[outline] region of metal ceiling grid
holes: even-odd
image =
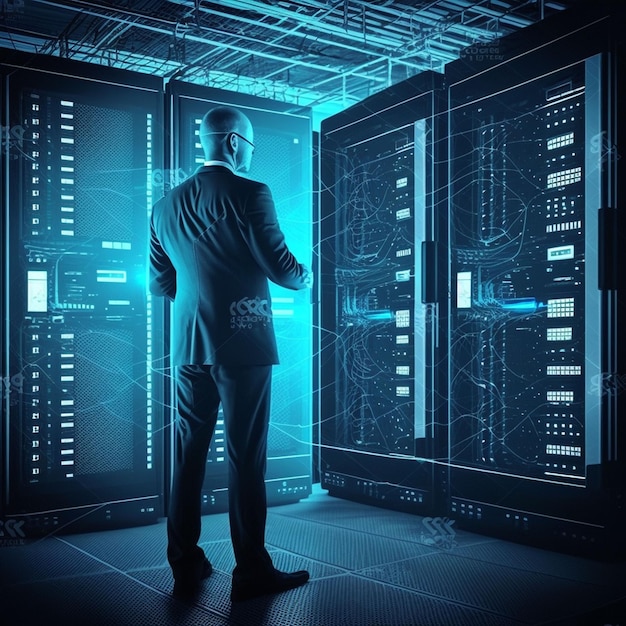
[[[122,0],[0,0],[0,47],[20,49],[152,73],[167,79],[174,77],[214,87],[255,94],[305,106],[348,105],[426,69],[442,71],[446,63],[458,58],[464,47],[497,39],[575,4],[577,0],[420,0],[413,2],[394,0],[299,0],[293,3],[281,0]]]

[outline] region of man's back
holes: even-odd
[[[166,295],[174,300],[173,317],[172,364],[220,364],[265,365],[278,363],[271,313],[271,304],[267,277],[286,288],[297,289],[304,287],[301,267],[288,249],[278,223],[270,191],[266,185],[238,176],[225,166],[213,165],[200,168],[197,172],[155,205],[152,220],[151,253],[151,291],[156,295]]]

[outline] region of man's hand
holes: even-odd
[[[312,271],[305,265],[301,263],[302,271],[302,278],[304,283],[306,287],[311,288],[313,287],[314,279]]]

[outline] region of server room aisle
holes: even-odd
[[[155,626],[159,625],[248,626],[441,626],[486,625],[614,626],[626,624],[626,564],[602,563],[527,547],[431,523],[428,519],[333,498],[319,489],[306,501],[269,509],[267,543],[279,569],[310,569],[312,579],[306,586],[283,594],[232,605],[229,600],[230,574],[233,564],[226,513],[204,516],[201,543],[216,569],[194,604],[187,605],[170,597],[172,580],[165,558],[165,522],[152,526],[34,540],[17,547],[5,544],[0,548],[0,569],[2,596],[0,622],[5,625]]]

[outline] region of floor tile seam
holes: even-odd
[[[205,541],[201,534],[198,543],[198,545],[203,545],[219,543],[231,543],[231,540],[232,541],[230,537],[224,537],[224,539],[210,539],[207,541]],[[163,549],[165,552],[166,548],[164,545]]]
[[[380,579],[370,577],[363,571],[372,568],[364,568],[361,570],[356,570],[351,573],[354,575],[363,577],[369,580],[380,581]],[[401,588],[410,590],[415,588],[400,585],[396,585],[393,583],[388,583],[393,586],[397,586]],[[387,563],[383,565],[394,565],[406,561],[410,561],[414,559],[407,559],[403,561],[399,561],[395,563]],[[618,602],[623,599],[626,599],[626,594],[622,597],[612,601],[613,602]],[[593,597],[593,595],[589,593],[588,597]],[[593,610],[597,610],[594,607]],[[384,582],[389,582],[387,581],[381,581]],[[428,593],[427,591],[423,593]]]
[[[312,588],[316,582],[326,581],[346,577],[351,577],[381,586],[395,589],[407,593],[439,602],[446,605],[451,605],[463,609],[469,609],[500,618],[505,618],[511,622],[523,626],[535,626],[530,622],[525,621],[503,614],[496,610],[490,609],[454,599],[448,598],[422,590],[418,590],[389,582],[370,578],[356,571],[344,570],[339,573],[326,576],[316,577],[312,577],[309,582]],[[217,610],[209,610],[207,612],[229,619],[229,615]],[[205,605],[196,603],[195,606],[209,608]],[[216,571],[228,576],[228,574],[217,569]],[[328,565],[325,561],[321,563]],[[338,567],[336,569],[343,569]]]
[[[171,593],[160,588],[151,585],[129,574],[124,574],[130,579],[140,584],[144,587],[154,592],[163,597],[168,598],[173,602],[179,603],[183,606],[190,606],[190,602],[174,598]],[[225,623],[224,626],[230,625],[229,614],[216,608],[213,608],[195,599],[191,604],[193,607],[203,613],[224,619]],[[223,574],[223,572],[216,570],[221,574]]]
[[[356,570],[352,572],[352,576],[362,577],[368,580],[372,580],[378,582],[383,582],[393,587],[397,587],[403,589],[411,591],[415,591],[417,593],[423,593],[427,595],[432,595],[425,591],[424,592],[416,590],[411,587],[406,587],[403,585],[396,585],[387,581],[381,581],[378,579],[371,578],[362,572],[364,570]],[[626,600],[626,594],[616,599],[611,601],[608,605],[604,604],[601,606],[610,606],[610,604],[624,600]],[[455,601],[451,599],[447,599],[444,601],[448,602],[455,603]],[[599,608],[595,606],[592,610],[596,610]],[[434,597],[442,597],[435,594],[434,593]],[[389,563],[390,566],[394,563]],[[405,559],[408,560],[414,560],[412,559]],[[367,567],[363,569],[368,569]],[[573,582],[578,582],[577,580]],[[593,597],[592,595],[588,597]],[[483,610],[482,608],[479,610]],[[584,609],[589,610],[591,609]]]
[[[285,514],[274,513],[277,515],[287,518],[322,526],[334,528],[334,529],[347,531],[352,533],[356,533],[370,537],[382,538],[387,540],[419,546],[431,550],[435,550],[430,546],[422,543],[418,541],[414,541],[407,539],[398,538],[353,528],[349,528],[328,522],[322,522],[318,520],[306,520],[296,516]],[[271,522],[268,518],[268,527],[271,526]]]
[[[56,539],[62,543],[70,547],[84,555],[99,563],[108,567],[114,572],[120,574],[124,576],[128,576],[126,571],[107,561],[91,553],[84,549],[79,547],[64,539],[57,537]],[[150,588],[149,586],[144,584],[144,586]]]
[[[291,519],[295,519],[304,522],[308,522],[312,524],[317,524],[351,532],[387,539],[393,541],[408,543],[426,548],[435,552],[442,551],[432,545],[408,539],[405,539],[358,529],[339,525],[335,523],[327,522],[316,520],[309,520],[292,514],[284,513],[274,513],[275,515]],[[473,542],[464,545],[461,547],[471,547],[498,542],[501,541],[496,538],[488,537],[482,538],[482,537]]]
[[[244,608],[240,605],[230,605],[230,612],[216,608],[212,608],[202,602],[200,597],[199,597],[191,603],[194,607],[202,610],[206,613],[225,619],[225,626],[249,626],[250,622],[247,621],[247,617],[239,617],[233,616],[233,610],[237,611],[237,608]],[[231,574],[222,570],[217,569],[213,571],[229,579],[231,578]],[[171,597],[168,593],[156,588],[152,588],[166,596]],[[311,583],[317,580],[325,580],[327,577],[317,578],[308,581]],[[184,603],[189,606],[188,602]]]
[[[266,542],[266,547],[270,553],[271,556],[273,552],[280,552],[288,555],[294,557],[332,568],[338,570],[342,573],[337,575],[349,574],[357,570],[350,569],[341,565],[335,564],[325,560],[305,555],[268,542]],[[220,571],[230,576],[229,572],[216,568],[215,564],[212,562],[215,571]],[[210,552],[206,557],[211,560]],[[205,545],[203,541],[201,545]]]
[[[271,542],[266,542],[266,548],[274,550],[279,550],[288,554],[333,567],[350,572],[358,571],[370,567],[374,567],[382,565],[386,565],[389,561],[384,561],[381,563],[374,563],[370,565],[357,567],[351,569],[346,566],[341,565],[325,560],[286,548]],[[407,560],[416,559],[420,559],[437,554],[437,552],[427,552],[427,553],[410,556],[407,557]]]
[[[153,570],[165,570],[170,571],[170,567],[166,560],[166,562],[159,565],[140,567],[134,567],[126,569],[125,572],[131,575],[139,573],[149,572]],[[221,571],[214,567],[212,571]]]
[[[610,605],[604,605],[587,610],[583,613],[574,614],[563,617],[561,617],[536,623],[532,626],[569,626],[575,623],[581,624],[580,623],[579,619],[589,613],[599,611],[609,607]],[[612,623],[606,623],[605,618],[600,618],[597,622],[598,626],[601,624],[604,626],[613,626]],[[620,622],[616,622],[614,626],[620,626]],[[576,622],[570,621],[576,619]],[[626,599],[625,595],[623,599]],[[620,620],[625,618],[619,618]]]
[[[419,590],[386,581],[370,578],[361,574],[357,571],[350,574],[353,577],[411,594],[440,602],[446,605],[451,605],[463,609],[469,609],[488,614],[500,618],[504,618],[522,626],[533,626],[530,622],[503,614],[501,612],[451,598],[447,598],[424,590]]]
[[[567,576],[552,574],[547,572],[516,565],[511,565],[503,563],[496,563],[489,561],[485,561],[470,555],[464,555],[457,552],[453,553],[449,553],[451,556],[483,565],[501,567],[521,573],[534,574],[539,574],[558,580],[569,582],[574,582],[587,584],[600,587],[604,587],[609,586],[597,582],[593,582]],[[623,586],[616,583],[613,585],[617,588],[622,588]]]
[[[133,574],[149,572],[155,570],[165,570],[170,571],[170,565],[166,562],[165,564],[148,567],[135,567],[125,570],[126,573],[132,576]],[[216,566],[214,562],[211,561],[213,573],[219,573],[224,575],[230,578],[232,575],[231,571],[222,569]],[[209,554],[207,558],[211,556]]]
[[[272,550],[277,550],[290,555],[291,556],[298,557],[319,564],[334,568],[340,570],[345,573],[349,574],[355,571],[344,567],[343,566],[334,564],[324,560],[312,557],[307,556],[275,545],[270,543],[266,543],[266,547]]]
[[[3,587],[3,589],[10,589],[14,587],[18,587],[30,585],[37,585],[45,583],[51,583],[79,578],[88,578],[117,573],[109,568],[105,570],[84,572],[80,573],[64,574],[57,576],[39,577],[31,579],[14,582]]]
[[[495,543],[502,543],[507,546],[509,545],[514,548],[523,550],[526,549],[546,554],[556,558],[573,559],[577,559],[585,563],[604,564],[610,567],[623,567],[626,572],[626,559],[622,561],[604,561],[600,559],[594,559],[570,553],[562,552],[539,547],[534,545],[529,545],[521,542],[509,541],[496,538],[486,537],[479,543],[462,546],[462,548],[473,548],[484,544]]]
[[[329,565],[328,566],[340,571],[336,573],[320,576],[312,576],[309,580],[311,583],[319,581],[324,581],[336,578],[340,578],[351,575],[353,572]],[[215,567],[213,569],[213,574],[217,573],[229,579],[232,579],[232,573]],[[159,567],[159,568],[134,569],[127,572],[130,574],[134,574],[147,572],[151,569],[167,569]],[[326,562],[322,562],[323,564],[328,565]]]
[[[99,558],[92,555],[68,542],[66,542],[62,539],[57,537],[56,539],[77,550],[85,555],[110,568],[113,572],[102,572],[99,574],[117,573],[137,583],[146,589],[164,597],[171,598],[176,601],[169,593],[151,585],[131,575],[125,571]],[[194,603],[194,606],[204,612],[223,618],[228,622],[228,614],[210,608],[203,604]],[[84,576],[75,576],[69,578],[75,578],[82,577]]]
[[[374,536],[392,541],[396,541],[403,542],[428,549],[427,553],[408,558],[420,558],[427,556],[438,554],[449,554],[469,561],[497,566],[522,572],[542,574],[554,578],[603,586],[608,586],[592,581],[584,580],[579,578],[565,577],[547,572],[534,570],[528,567],[518,566],[512,566],[507,564],[488,561],[484,561],[471,555],[448,551],[438,550],[429,545],[414,541],[399,539],[385,535],[374,534],[333,524],[327,522],[313,521],[313,523],[360,534],[365,534],[370,537]],[[231,540],[227,538],[222,539],[210,539],[201,541],[201,545],[210,545],[226,543]],[[275,548],[300,556],[304,556],[276,545]],[[296,516],[281,514],[277,514],[292,519],[298,519],[302,521],[306,521]],[[76,549],[82,549],[70,541],[65,543]],[[341,567],[339,566],[328,563],[329,566]],[[86,553],[95,558],[96,557],[87,551]],[[490,539],[482,543],[491,543]],[[57,537],[50,537],[51,540]],[[619,586],[616,582],[615,587]],[[310,557],[304,557],[316,560]]]
[[[423,558],[427,556],[432,556],[429,554],[427,555],[421,555],[417,557],[408,557],[391,561],[386,561],[383,563],[372,565],[357,569],[352,571],[356,573],[362,572],[371,569],[379,567],[384,567],[398,565],[407,562],[412,561]]]

